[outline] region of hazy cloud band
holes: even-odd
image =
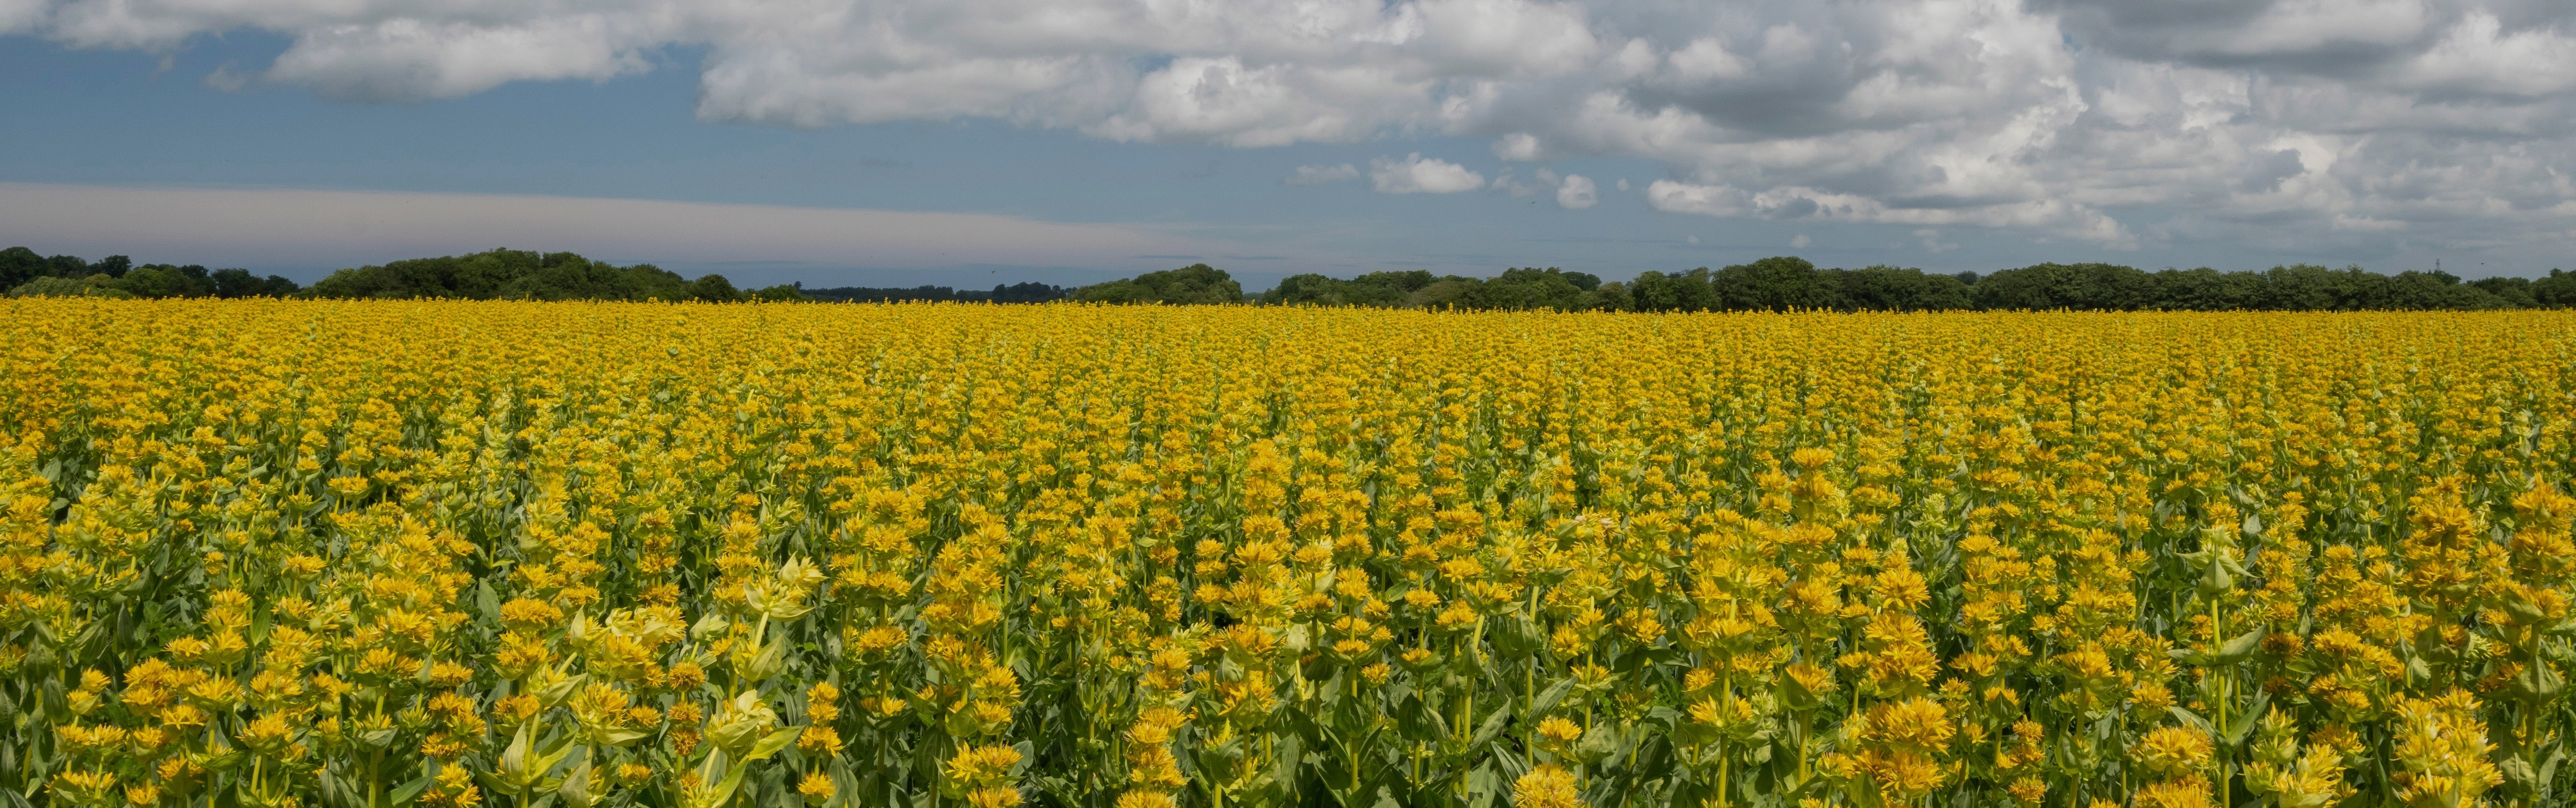
[[[779,262],[844,267],[929,267],[986,264],[1051,267],[1164,268],[1168,261],[1138,259],[1140,255],[1218,251],[1228,247],[1125,227],[1043,222],[995,215],[835,209],[543,196],[295,190],[172,189],[0,183],[0,244],[27,243],[50,250],[92,249],[205,263],[300,264],[332,266],[508,247],[640,260],[704,264]]]

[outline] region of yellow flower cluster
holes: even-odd
[[[0,787],[39,805],[303,808],[878,806],[2068,806],[2551,805],[2570,801],[2576,521],[2576,317],[2560,313],[1651,315],[1151,307],[26,300],[0,302]]]

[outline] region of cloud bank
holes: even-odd
[[[0,32],[34,33],[73,46],[168,51],[199,35],[257,28],[293,38],[258,78],[359,102],[411,102],[468,95],[512,81],[611,78],[650,69],[658,48],[704,47],[699,116],[802,127],[979,116],[1123,141],[1267,146],[1434,135],[1490,137],[1494,157],[1517,162],[1603,154],[1661,161],[1670,175],[1642,188],[1649,204],[1676,213],[1892,224],[1921,229],[1991,228],[2112,248],[2216,237],[2261,242],[2566,246],[2576,230],[2576,5],[2556,0],[1936,0],[1867,3],[1476,0],[756,0],[0,0]],[[1374,187],[1429,192],[1479,188],[1485,176],[1456,162],[1390,159],[1367,168]],[[1565,208],[1589,205],[1570,180],[1556,189]],[[1330,165],[1292,182],[1357,178]]]
[[[567,250],[604,258],[698,265],[737,263],[894,268],[981,265],[1168,269],[1164,256],[1232,249],[1222,243],[1116,226],[1052,223],[996,215],[815,208],[544,196],[284,190],[167,189],[0,183],[0,242],[14,243],[12,233],[43,233],[50,248],[180,256],[191,262],[332,265],[477,251],[499,246],[550,251]]]
[[[1400,160],[1389,156],[1372,159],[1368,174],[1375,191],[1390,194],[1429,193],[1434,194],[1453,193],[1474,190],[1485,186],[1485,177],[1458,164],[1432,158],[1425,158],[1417,151]]]

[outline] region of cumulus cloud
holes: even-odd
[[[170,51],[196,36],[242,30],[274,31],[292,43],[270,64],[219,77],[225,87],[256,79],[361,102],[408,102],[464,96],[517,80],[603,80],[652,69],[665,48],[699,48],[700,117],[804,127],[975,116],[1123,141],[1265,146],[1433,135],[1489,138],[1494,156],[1515,163],[1601,154],[1659,161],[1670,173],[1642,189],[1658,210],[1715,216],[1839,220],[1932,229],[1974,227],[2117,248],[2200,238],[2266,239],[2290,231],[2349,241],[2575,246],[2576,164],[2576,4],[2530,0],[1938,0],[1836,4],[1762,0],[1725,7],[1647,0],[1241,0],[1224,4],[1106,0],[552,0],[531,3],[407,0],[0,0],[0,33],[30,32],[73,46]],[[1372,183],[1392,193],[1474,189],[1485,179],[1457,164],[1412,159],[1369,166]]]
[[[1595,183],[1587,177],[1568,174],[1557,187],[1555,198],[1558,204],[1566,209],[1579,210],[1593,207],[1598,201]]]
[[[1485,186],[1485,177],[1460,165],[1433,158],[1426,158],[1417,152],[1402,159],[1382,157],[1372,159],[1369,174],[1374,189],[1379,193],[1396,194],[1427,193],[1435,194],[1452,193],[1474,190]]]
[[[1312,185],[1343,181],[1354,180],[1360,176],[1358,169],[1352,164],[1345,163],[1333,165],[1317,164],[1303,165],[1296,168],[1291,175],[1283,180],[1284,185]]]

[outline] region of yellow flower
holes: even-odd
[[[2132,747],[2132,753],[2148,771],[2167,777],[2176,777],[2198,772],[2206,766],[2213,753],[2213,744],[2206,733],[2174,725],[2164,725],[2149,731]]]
[[[1514,782],[1512,794],[1512,805],[1516,808],[1580,808],[1585,804],[1578,792],[1574,775],[1552,763],[1533,768]]]
[[[796,789],[808,805],[820,805],[829,800],[835,793],[834,783],[828,775],[817,772],[803,775]]]

